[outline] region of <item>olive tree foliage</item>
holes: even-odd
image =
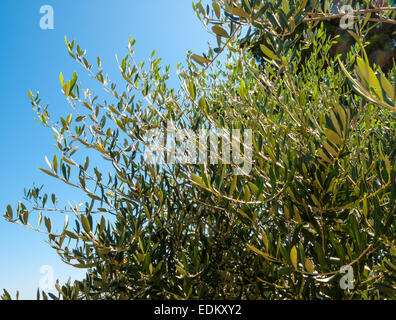
[[[129,41],[127,56],[117,62],[125,83],[115,85],[104,72],[99,57],[94,67],[87,59],[86,52],[73,42],[66,41],[68,51],[72,58],[106,89],[108,96],[102,99],[82,87],[76,75],[70,80],[60,79],[66,101],[72,112],[56,123],[38,96],[29,92],[33,108],[42,124],[54,131],[58,152],[42,171],[65,184],[78,189],[89,201],[62,209],[56,208],[57,197],[34,187],[26,192],[24,203],[19,202],[17,207],[8,206],[4,216],[7,220],[48,234],[49,242],[66,264],[87,269],[85,279],[56,286],[60,296],[49,295],[56,299],[395,299],[396,262],[395,223],[396,201],[396,123],[396,66],[385,74],[376,64],[371,64],[365,52],[367,24],[381,23],[365,13],[357,16],[351,35],[357,40],[345,56],[329,54],[339,39],[326,33],[322,23],[323,17],[330,17],[317,1],[214,0],[206,5],[200,2],[192,4],[197,16],[216,38],[217,46],[208,50],[206,54],[189,54],[186,66],[179,66],[180,91],[168,87],[169,69],[161,67],[161,60],[153,55],[147,63],[136,63],[134,59],[134,41]],[[150,161],[143,153],[153,144],[147,138],[153,129],[163,132],[165,141],[171,127],[197,146],[200,132],[223,132],[223,137],[234,137],[235,128],[242,133],[251,130],[251,145],[241,133],[238,154],[248,162],[249,171],[239,172],[240,163],[226,161],[221,151],[214,158],[204,149],[209,161],[193,163],[170,161],[170,151],[161,163]],[[240,46],[250,26],[273,39],[260,45],[265,62],[258,61],[249,46]],[[69,226],[68,218],[61,232],[54,232],[49,216],[55,212],[74,214],[75,222]],[[295,42],[283,36],[283,32],[288,32],[301,25],[305,25]],[[344,269],[354,272],[346,288],[343,284]],[[392,10],[386,10],[379,19],[394,22]],[[111,164],[109,172],[95,162],[101,160]],[[85,148],[90,155],[84,161],[77,157]],[[223,150],[228,139],[221,139],[217,150]],[[45,292],[38,292],[38,297],[49,298]],[[302,58],[306,49],[312,51],[309,56]],[[38,216],[39,222],[31,224],[34,215]],[[174,147],[182,148],[179,140]]]
[[[252,23],[253,29],[241,41],[242,46],[249,45],[250,49],[260,60],[265,57],[259,45],[263,44],[274,46],[275,50],[280,54],[298,41],[305,41],[304,32],[313,32],[317,26],[322,25],[327,35],[333,37],[338,36],[337,43],[331,47],[330,54],[333,58],[337,54],[342,54],[344,59],[357,39],[348,31],[355,29],[356,23],[360,16],[359,27],[356,32],[364,36],[366,53],[371,64],[375,63],[386,72],[392,69],[396,53],[395,39],[396,25],[394,21],[394,10],[389,10],[388,3],[396,8],[396,0],[383,0],[377,1],[367,0],[363,1],[351,0],[335,0],[333,1],[308,1],[302,4],[304,9],[295,6],[295,2],[285,1],[274,7],[272,11],[267,12],[268,19],[265,24],[259,19],[255,19],[256,23]],[[311,47],[306,47],[302,54],[302,64],[312,53]],[[269,2],[266,6],[272,6]]]

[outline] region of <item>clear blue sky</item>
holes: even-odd
[[[155,48],[156,55],[163,58],[163,64],[174,66],[171,70],[175,73],[177,62],[185,62],[186,52],[190,50],[199,54],[206,51],[208,40],[213,40],[193,13],[191,0],[155,0],[151,1],[129,0],[65,0],[0,0],[0,9],[2,15],[0,22],[0,99],[2,115],[0,129],[2,139],[0,143],[0,213],[4,213],[7,204],[15,205],[23,196],[24,187],[44,184],[47,191],[54,192],[63,200],[79,201],[79,195],[39,171],[38,167],[45,167],[44,155],[50,157],[56,152],[52,133],[35,122],[27,92],[30,88],[34,92],[39,91],[44,104],[48,103],[51,111],[60,114],[68,114],[68,110],[60,90],[59,73],[63,73],[66,79],[70,78],[75,70],[80,76],[86,74],[72,59],[67,53],[64,42],[64,35],[70,40],[75,40],[86,52],[92,62],[100,55],[106,72],[118,79],[118,71],[115,60],[115,53],[120,57],[125,55],[129,36],[137,40],[136,49],[136,57],[138,61],[147,59]],[[0,217],[0,289],[5,288],[14,296],[16,290],[20,290],[20,297],[26,299],[34,298],[41,278],[40,267],[47,264],[53,267],[56,278],[65,281],[70,277],[74,279],[82,277],[83,271],[64,265],[60,260],[55,251],[46,244],[47,237],[9,223]],[[41,30],[39,23],[41,16],[39,10],[42,5],[50,5],[54,7],[55,30]],[[59,217],[59,224],[65,217]],[[94,93],[103,95],[103,91]],[[32,225],[36,221],[32,217]],[[179,85],[174,81],[173,86]]]

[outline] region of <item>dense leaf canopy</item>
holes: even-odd
[[[129,40],[128,55],[118,63],[125,83],[115,85],[104,72],[99,58],[95,65],[88,62],[85,51],[72,41],[66,41],[68,51],[72,58],[106,89],[110,97],[102,99],[80,85],[76,73],[72,80],[60,79],[67,103],[73,112],[55,122],[39,96],[29,92],[33,107],[41,123],[54,131],[58,152],[42,171],[64,183],[80,190],[84,203],[62,209],[57,208],[58,197],[35,187],[26,191],[24,203],[7,207],[6,220],[48,233],[50,243],[65,263],[87,270],[85,280],[56,285],[61,299],[394,299],[396,273],[396,138],[396,76],[394,38],[395,8],[367,1],[352,1],[353,29],[329,30],[340,19],[332,1],[298,0],[284,1],[240,0],[213,0],[206,5],[200,2],[193,5],[198,17],[214,36],[216,45],[204,54],[189,54],[187,64],[179,67],[180,91],[168,87],[169,69],[161,67],[161,60],[153,55],[147,63],[136,63],[134,59],[134,40]],[[221,136],[218,147],[199,149],[207,161],[184,161],[180,153],[172,160],[172,149],[167,148],[162,163],[146,157],[148,149],[160,154],[149,138],[151,132],[162,133],[164,140],[179,151],[186,140],[194,146],[209,140],[202,132],[212,132]],[[48,216],[49,211],[71,212],[76,217],[75,226],[70,227],[67,220],[61,232],[56,233]],[[370,43],[381,43],[386,52],[386,64],[376,59]],[[236,138],[239,146],[231,159],[227,158],[227,145]],[[353,272],[352,283],[342,286],[345,268]],[[30,222],[36,213],[39,218],[38,227]],[[49,298],[45,292],[39,292],[38,297]],[[345,35],[354,40],[346,45]],[[172,129],[179,138],[169,135]],[[378,35],[377,28],[387,31]],[[84,149],[90,157],[82,156]],[[386,35],[387,39],[374,39]]]

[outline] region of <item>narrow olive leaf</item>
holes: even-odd
[[[327,128],[324,131],[324,133],[329,140],[331,142],[335,145],[341,145],[343,143],[343,139],[335,132]]]
[[[357,64],[361,75],[363,75],[364,79],[368,84],[374,91],[381,100],[383,99],[381,87],[378,79],[374,72],[368,64],[364,62],[362,58],[358,57],[357,58]]]
[[[331,160],[325,153],[322,149],[318,149],[318,154],[323,161],[329,163],[331,162]]]
[[[236,15],[242,18],[249,19],[250,17],[250,15],[242,9],[240,8],[233,7],[232,9],[231,7],[231,13],[234,15]]]
[[[336,109],[337,113],[341,120],[341,123],[343,127],[343,135],[345,135],[345,131],[347,126],[347,117],[345,111],[339,103],[333,103]]]
[[[191,81],[189,81],[188,85],[188,89],[190,96],[193,101],[195,101],[196,95],[196,89],[195,84]]]
[[[184,276],[188,276],[188,273],[183,269],[184,268],[178,265],[176,265],[176,267],[179,273],[183,275]]]
[[[47,229],[48,233],[51,233],[52,225],[51,220],[49,218],[45,217],[44,218],[44,222]]]
[[[384,259],[384,262],[392,269],[396,272],[396,265],[392,264],[391,262],[386,259]]]
[[[283,209],[283,211],[287,220],[291,219],[290,218],[290,211],[287,205],[285,205]]]
[[[268,237],[265,231],[262,231],[262,239],[267,252],[268,252],[269,248],[269,244]]]
[[[7,205],[7,216],[10,220],[13,219],[13,212],[12,207],[11,205]]]
[[[37,225],[38,230],[40,226],[42,221],[42,211],[40,211],[39,214],[38,222]]]
[[[206,112],[207,106],[206,101],[204,97],[201,97],[199,100],[198,107],[199,105],[200,110],[203,110],[201,111]]]
[[[33,101],[34,99],[34,97],[31,91],[32,90],[28,90],[28,94],[31,100]]]
[[[252,192],[257,196],[259,196],[259,191],[260,191],[259,189],[254,183],[250,182],[248,184]]]
[[[290,255],[291,261],[296,271],[297,269],[297,250],[295,246],[293,246],[293,248],[291,250]]]
[[[314,194],[311,194],[311,198],[315,205],[319,207],[321,207],[321,204]]]
[[[71,114],[69,114],[66,120],[66,122],[69,126],[72,120],[73,115]]]
[[[363,31],[363,29],[369,21],[371,18],[371,12],[368,12],[370,13],[365,14],[365,18],[363,23],[361,27],[362,29]]]
[[[73,78],[72,78],[70,86],[70,90],[74,90],[73,89],[77,81],[78,77],[75,71],[73,74]]]
[[[269,48],[262,44],[260,46],[261,51],[267,56],[273,60],[280,61],[280,60]]]
[[[84,229],[87,233],[90,233],[91,231],[91,229],[89,221],[87,217],[83,215],[82,214],[81,219],[82,225]]]
[[[260,255],[266,259],[267,260],[272,261],[274,260],[271,256],[255,247],[249,244],[247,244],[248,249],[249,249],[254,252]]]
[[[58,178],[58,176],[47,170],[42,168],[39,168],[40,170],[49,175],[53,177]]]
[[[102,199],[98,196],[94,194],[90,193],[87,193],[87,194],[91,199],[101,201]]]
[[[395,90],[394,86],[392,86],[392,85],[388,79],[383,75],[381,75],[381,83],[382,87],[384,90],[386,94],[392,101],[396,101],[396,98],[394,94]]]
[[[231,197],[234,192],[234,191],[236,187],[238,177],[236,174],[233,178],[232,182],[230,187],[228,196]]]
[[[66,97],[69,97],[70,93],[70,82],[68,81],[63,87],[64,93]]]
[[[206,66],[204,65],[207,64],[211,62],[212,61],[208,59],[198,55],[194,54],[191,55],[191,56],[194,61],[195,61],[202,66]]]
[[[60,79],[60,83],[61,81],[62,89],[65,85],[64,80],[62,72],[61,72],[59,77]]]
[[[89,165],[89,157],[87,156],[84,163],[84,170],[86,171],[88,169]]]
[[[217,35],[223,37],[228,38],[230,37],[227,31],[223,29],[223,28],[216,25],[212,27],[212,31]]]
[[[65,218],[64,229],[67,229],[69,222],[69,217],[67,214]]]
[[[206,16],[206,13],[204,8],[201,2],[199,2],[198,5],[198,7],[200,11],[202,14],[202,15]]]
[[[343,135],[341,128],[338,121],[337,117],[336,117],[334,112],[331,112],[330,117],[331,117],[331,121],[339,136],[342,137]]]
[[[57,174],[58,162],[57,156],[55,155],[54,154],[53,161],[53,169],[56,174]]]
[[[330,145],[327,141],[324,140],[323,143],[323,145],[327,152],[333,156],[333,157],[337,157],[338,155],[337,151],[331,146]]]
[[[69,237],[70,238],[74,239],[78,239],[78,236],[72,232],[69,232],[71,231],[65,229],[63,232],[63,234]]]
[[[305,264],[305,269],[310,273],[314,273],[314,267],[312,263],[309,259],[306,259]]]
[[[386,156],[384,160],[385,166],[387,170],[388,174],[391,174],[391,164],[388,156]]]
[[[218,3],[217,2],[213,2],[212,5],[215,12],[217,18],[220,19],[221,9]]]
[[[295,220],[296,220],[298,224],[302,224],[303,222],[303,221],[300,215],[297,210],[293,212],[295,213],[294,214]]]
[[[103,215],[101,218],[99,230],[99,235],[102,234],[106,226],[106,221]]]
[[[78,264],[74,264],[66,262],[68,264],[76,268],[80,268],[84,269],[91,268],[96,266],[96,263],[92,263],[84,264],[85,263]]]
[[[248,185],[245,184],[244,187],[244,201],[247,202],[250,200],[251,196],[251,194],[249,190]]]
[[[202,178],[194,174],[192,174],[191,177],[194,183],[203,188],[207,188],[206,187],[205,183],[204,183]]]

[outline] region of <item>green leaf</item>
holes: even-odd
[[[12,300],[12,299],[9,293],[6,289],[3,289],[3,293],[2,300]]]
[[[273,60],[280,61],[280,60],[269,48],[262,44],[260,46],[261,51],[267,56],[271,59]]]
[[[198,107],[199,105],[200,110],[202,110],[204,112],[208,112],[207,107],[206,99],[203,97],[202,96],[199,100]]]
[[[192,54],[191,56],[193,60],[200,64],[201,66],[205,66],[205,64],[207,64],[211,62],[212,61],[208,59],[203,57],[196,54]]]
[[[381,83],[382,87],[389,98],[395,102],[396,102],[396,98],[394,94],[395,94],[395,89],[393,85],[390,82],[384,75],[381,75]]]
[[[62,87],[62,89],[65,85],[64,80],[62,72],[61,71],[59,77]]]
[[[89,165],[89,157],[87,156],[84,163],[84,170],[86,171],[88,169]]]
[[[291,248],[290,257],[291,261],[293,266],[294,266],[295,270],[297,270],[297,250],[295,246],[293,246],[292,250]]]
[[[314,271],[314,267],[310,259],[306,259],[305,264],[305,268],[309,273],[313,274],[315,270]]]
[[[217,35],[221,37],[228,38],[230,37],[226,30],[225,30],[217,25],[212,27],[212,31]]]
[[[231,183],[228,195],[230,197],[232,196],[236,187],[237,183],[238,176],[236,174],[233,178],[232,183]]]
[[[51,233],[52,225],[51,220],[49,218],[45,217],[44,218],[44,222],[47,229],[48,233]]]
[[[70,91],[72,91],[77,81],[78,76],[77,75],[75,71],[73,74],[73,77],[70,84]]]
[[[70,231],[65,229],[63,232],[63,234],[64,234],[70,238],[74,239],[78,239],[79,237],[77,235]]]
[[[193,81],[189,81],[188,85],[189,95],[190,93],[190,98],[194,101],[195,101],[196,95],[196,89],[195,85]]]
[[[91,230],[90,224],[88,218],[84,215],[82,215],[81,218],[82,225],[84,229],[88,234],[89,232],[90,234]]]
[[[244,201],[247,202],[250,200],[251,196],[248,185],[245,184],[244,187]]]
[[[39,168],[40,170],[49,175],[53,177],[57,178],[59,177],[55,174],[45,169],[41,168]]]
[[[343,143],[343,139],[335,132],[330,129],[326,128],[324,131],[324,133],[329,140],[331,142],[335,145],[342,145]]]
[[[204,183],[202,178],[194,174],[191,175],[193,182],[199,186],[203,188],[207,188],[206,187],[205,183]]]
[[[10,220],[13,219],[13,212],[12,207],[11,205],[7,205],[7,216]]]
[[[58,161],[57,156],[55,155],[54,154],[52,168],[55,172],[57,175]]]
[[[323,144],[323,145],[325,149],[328,153],[334,157],[337,157],[338,155],[337,151],[326,141],[324,139]]]
[[[179,273],[183,275],[184,276],[188,276],[188,273],[183,269],[184,268],[178,265],[176,265],[176,267]]]
[[[241,8],[233,7],[231,9],[231,13],[234,15],[238,16],[242,18],[249,19],[250,17],[250,15],[242,9]]]
[[[247,245],[248,249],[249,249],[254,252],[260,255],[266,259],[266,260],[273,261],[273,259],[266,253],[258,249],[252,245],[249,244]]]
[[[360,71],[360,75],[363,76],[367,83],[368,83],[369,87],[373,88],[378,97],[382,100],[383,100],[382,91],[379,81],[377,77],[374,72],[368,64],[364,62],[362,58],[358,57],[357,58],[358,70]]]
[[[215,12],[217,18],[220,19],[221,9],[218,3],[217,2],[213,2],[212,5]]]

